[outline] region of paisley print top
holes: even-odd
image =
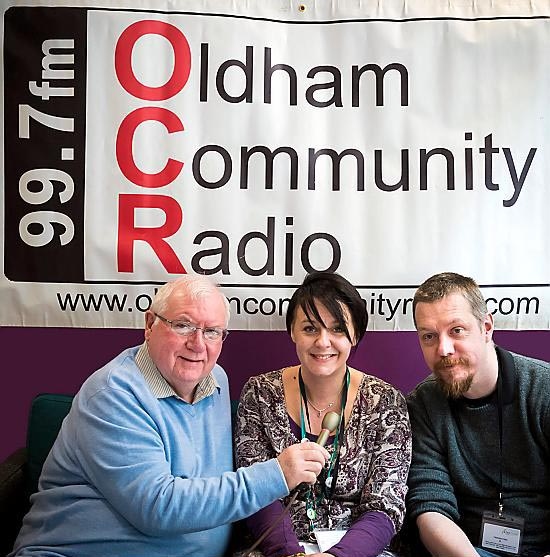
[[[364,374],[348,421],[345,425],[343,445],[341,449],[339,470],[333,497],[329,500],[322,492],[319,479],[314,487],[317,504],[317,515],[313,525],[317,528],[338,527],[348,528],[359,517],[365,513],[374,511],[383,512],[392,520],[396,533],[402,525],[405,509],[406,482],[411,458],[411,431],[405,399],[397,389],[385,382],[368,374]],[[285,404],[282,375],[283,369],[250,378],[244,386],[237,415],[235,437],[236,462],[239,467],[276,457],[284,448],[300,441],[292,431]],[[309,520],[306,515],[306,504],[307,488],[298,486],[300,492],[290,511],[293,526],[299,539],[312,540]],[[331,445],[326,448],[331,453]],[[288,501],[293,492],[283,502]]]

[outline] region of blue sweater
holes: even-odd
[[[32,496],[32,508],[26,517],[12,555],[165,557],[184,556],[214,557],[223,555],[229,540],[231,522],[245,517],[289,492],[277,461],[272,460],[233,472],[230,403],[226,373],[217,365],[212,372],[219,386],[214,394],[192,405],[173,397],[156,399],[135,362],[138,346],[125,351],[87,380],[76,397],[43,469],[38,492]]]

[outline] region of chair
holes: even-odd
[[[11,551],[16,537],[21,527],[22,520],[29,508],[29,496],[37,490],[38,480],[45,460],[57,436],[63,420],[69,411],[73,399],[73,395],[51,394],[41,394],[34,398],[31,404],[27,433],[27,440],[26,447],[18,449],[0,464],[0,533],[0,554],[5,555]]]

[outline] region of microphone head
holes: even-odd
[[[340,416],[338,413],[331,411],[332,412],[327,412],[323,418],[321,426],[322,429],[325,429],[331,432],[337,429],[340,421]]]

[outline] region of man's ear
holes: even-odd
[[[491,342],[494,330],[494,320],[492,314],[487,313],[484,319],[483,325],[483,329],[487,340],[487,342]]]
[[[144,330],[145,336],[145,340],[149,340],[148,339],[151,333],[152,327],[155,321],[156,317],[153,312],[152,313],[149,309],[145,314],[145,326]]]

